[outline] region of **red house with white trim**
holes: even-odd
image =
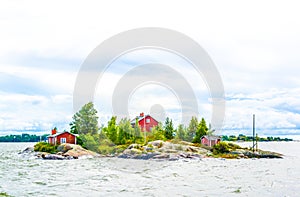
[[[206,135],[202,137],[201,140],[201,144],[211,147],[215,145],[216,144],[218,144],[221,140],[222,139],[218,136],[214,136]]]
[[[149,131],[148,132],[152,130],[152,128],[158,125],[158,121],[154,119],[154,118],[149,115],[145,115],[144,117],[144,113],[141,113],[140,116],[137,116],[138,122],[139,127],[140,125],[141,131],[147,130],[145,131]],[[134,119],[131,122],[131,124],[134,128],[136,121],[136,119]]]
[[[65,131],[61,133],[57,133],[57,131],[58,130],[54,129],[52,130],[52,134],[48,136],[48,143],[55,145],[64,143],[77,144],[77,136],[78,136],[77,134],[73,134],[67,131]]]

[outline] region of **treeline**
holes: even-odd
[[[164,140],[178,139],[196,143],[201,143],[201,137],[212,132],[207,126],[203,117],[199,122],[196,117],[193,116],[188,126],[180,125],[176,128],[174,127],[173,122],[170,118],[166,118],[165,123],[160,123],[149,132],[143,132],[138,124],[138,120],[136,118],[135,126],[132,127],[130,120],[126,118],[122,119],[117,123],[117,117],[113,116],[108,122],[107,126],[99,128],[97,113],[92,102],[90,102],[82,107],[73,117],[73,120],[70,124],[70,132],[72,133],[79,134],[78,142],[85,148],[101,153],[111,153],[117,149],[127,147],[128,145],[133,143],[144,144],[150,141],[159,140]]]
[[[239,136],[231,135],[230,136],[224,135],[222,137],[222,141],[253,141],[253,136],[248,136],[241,134],[237,135]],[[274,141],[293,141],[293,139],[286,138],[274,137],[270,136],[272,137],[254,137],[254,140],[261,141],[259,142]]]
[[[0,136],[0,142],[33,142],[46,141],[47,139],[48,134],[42,135],[41,136],[26,134],[22,134],[20,135],[12,135]]]

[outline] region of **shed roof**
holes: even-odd
[[[214,140],[221,139],[221,137],[220,136],[206,135],[201,138],[207,138],[209,140]]]
[[[57,133],[53,135],[49,135],[48,138],[51,137],[56,137],[62,134],[67,133],[69,134],[77,137],[78,135],[79,134],[75,134],[68,132],[70,131],[65,131],[61,133]]]

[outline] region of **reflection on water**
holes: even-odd
[[[94,196],[106,195],[113,196],[130,196],[134,195],[143,196],[171,196],[175,195],[184,196],[210,196],[214,195],[230,196],[234,194],[240,194],[244,196],[295,196],[300,189],[300,159],[299,155],[300,146],[300,142],[269,142],[267,143],[259,143],[260,148],[268,150],[275,151],[285,154],[285,159],[248,159],[234,160],[214,159],[192,160],[168,161],[152,161],[117,159],[118,158],[106,158],[53,161],[37,159],[30,157],[18,155],[18,152],[34,144],[18,143],[0,143],[0,192],[15,196]],[[243,146],[248,146],[251,144],[244,143]]]

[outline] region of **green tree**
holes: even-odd
[[[166,139],[165,134],[165,132],[163,128],[162,123],[158,123],[158,125],[154,127],[153,128],[151,132],[147,138],[147,141],[164,140],[163,141],[167,140]]]
[[[84,134],[89,134],[93,135],[98,134],[99,129],[98,124],[98,120],[97,111],[94,107],[94,103],[90,102],[86,104],[73,116],[73,120],[70,124],[70,128],[71,132],[76,134],[76,133],[81,135]]]
[[[69,124],[70,128],[70,132],[74,134],[78,134],[78,132],[75,121],[74,120]]]
[[[195,138],[194,136],[193,142],[196,143],[201,143],[201,138],[205,135],[207,135],[208,129],[204,118],[202,118],[197,128]]]
[[[123,145],[121,144],[126,144],[128,142],[132,141],[134,138],[133,133],[133,129],[131,125],[130,120],[126,118],[122,118],[124,119],[121,119],[118,126],[119,126],[118,137],[118,144]]]
[[[182,140],[186,140],[186,130],[183,124],[180,124],[177,129],[176,134],[176,138]]]
[[[138,123],[138,117],[137,117],[135,122],[134,129],[134,141],[139,138],[141,138],[142,134],[141,133],[141,129]]]
[[[195,137],[197,129],[198,129],[198,121],[196,117],[192,117],[192,118],[187,129],[187,141],[192,142],[194,137]]]
[[[113,116],[109,122],[108,120],[108,126],[104,128],[103,129],[103,130],[106,135],[113,143],[117,144],[118,134],[118,128],[116,124],[116,121],[117,117],[115,116]]]
[[[88,134],[82,135],[81,134],[81,139],[83,143],[83,147],[87,148],[89,150],[96,151],[94,152],[98,151],[98,148],[100,144],[99,135],[95,134],[93,135],[89,133]]]
[[[173,135],[174,129],[173,123],[171,119],[170,120],[168,116],[165,121],[165,125],[164,127],[165,131],[164,134],[167,140],[168,139],[173,139]]]

